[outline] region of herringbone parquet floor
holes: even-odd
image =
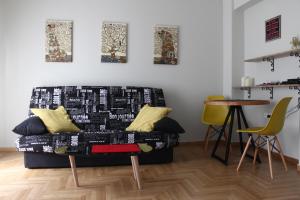
[[[204,200],[254,200],[261,199],[268,200],[291,199],[300,200],[300,176],[297,172],[295,166],[289,165],[289,172],[284,172],[282,164],[279,160],[274,160],[273,164],[274,172],[274,179],[272,182],[269,176],[267,158],[261,155],[263,163],[252,167],[252,160],[246,159],[241,168],[241,172],[237,175],[236,170],[239,157],[238,150],[233,147],[230,163],[227,167],[215,160],[210,158],[209,153],[204,153],[202,146],[195,144],[183,145],[175,148],[175,160],[172,164],[149,165],[141,165],[141,172],[143,183],[143,190],[137,190],[132,175],[131,166],[84,168],[78,168],[79,181],[82,187],[76,188],[74,185],[70,169],[25,169],[23,166],[23,160],[22,153],[0,153],[0,200],[13,199],[17,200],[30,199],[43,200],[52,199],[61,200],[70,199],[91,200],[114,199],[127,200],[131,199],[146,200],[187,200],[191,199]]]

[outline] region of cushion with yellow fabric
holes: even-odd
[[[80,130],[77,126],[73,124],[68,114],[63,106],[59,106],[56,110],[44,109],[38,109],[34,108],[30,110],[43,121],[46,127],[50,133],[67,132],[79,132]]]
[[[135,119],[134,120],[130,125],[130,126],[126,128],[126,131],[132,131],[145,132],[149,132],[153,130],[154,128],[154,123],[166,116],[172,110],[171,108],[163,107],[152,107],[146,104],[139,112]]]

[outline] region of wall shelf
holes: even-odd
[[[300,63],[300,49],[295,49],[297,50],[290,50],[277,53],[266,55],[249,59],[244,60],[244,62],[270,62],[271,68],[272,73],[275,69],[275,59],[277,59],[291,56],[299,58],[299,65]],[[300,65],[299,66],[300,68]]]
[[[251,90],[254,89],[260,89],[264,90],[269,91],[270,97],[270,99],[273,99],[274,88],[287,88],[292,90],[296,90],[298,91],[298,95],[300,95],[300,84],[281,84],[275,85],[269,84],[265,84],[263,85],[259,85],[248,87],[235,87],[233,88],[247,91],[248,95],[248,99],[252,98],[251,97]]]

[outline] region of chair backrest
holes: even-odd
[[[229,110],[227,106],[223,106],[209,105],[204,104],[204,106],[202,116],[202,123],[212,125],[223,125],[224,122]],[[220,96],[209,96],[205,99],[208,100],[223,100],[225,99],[224,96],[218,95]]]
[[[288,105],[292,98],[293,97],[284,97],[286,98],[282,98],[276,105],[273,110],[270,118],[266,126],[262,131],[267,135],[275,135],[279,133],[283,127],[285,121],[285,117]]]

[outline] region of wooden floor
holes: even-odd
[[[245,200],[254,200],[263,199],[267,200],[292,199],[300,200],[300,176],[296,170],[296,166],[289,165],[289,171],[285,173],[281,162],[278,160],[273,161],[274,175],[274,179],[272,182],[269,176],[268,166],[266,157],[262,156],[263,164],[260,164],[253,168],[251,160],[247,159],[244,162],[238,175],[236,169],[239,157],[238,150],[233,147],[230,159],[230,165],[227,167],[215,160],[210,158],[209,153],[204,153],[201,146],[195,144],[189,145],[185,144],[175,148],[175,160],[172,164],[150,165],[141,165],[141,174],[143,182],[143,189],[139,191],[136,186],[132,174],[131,166],[86,168],[78,168],[79,181],[82,187],[77,188],[75,187],[70,169],[25,169],[23,166],[23,160],[22,153],[0,153],[0,200],[13,199],[19,200],[26,199],[35,199],[40,200],[53,199],[57,200],[66,199],[93,199],[97,200],[108,199],[116,199],[127,200],[131,199],[148,200],[187,200],[191,199],[204,200],[236,200],[240,199]]]

